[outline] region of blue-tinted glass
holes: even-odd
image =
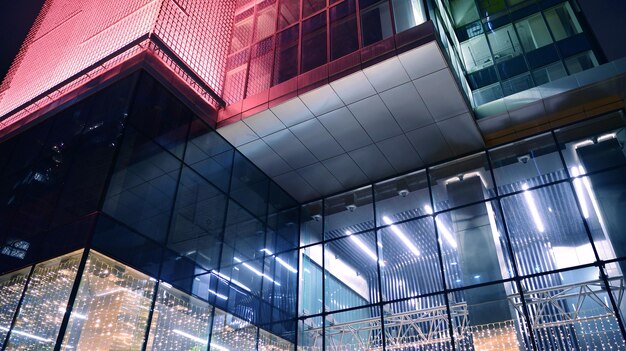
[[[240,259],[246,260],[262,256],[266,241],[266,236],[265,225],[254,217],[251,213],[231,200],[229,203],[226,224],[223,241],[225,245],[223,249],[222,258],[222,263],[226,259],[232,260],[234,255]]]
[[[361,350],[382,349],[383,341],[380,323],[381,306],[372,307],[330,314],[325,319],[324,328],[326,345],[333,345],[329,349],[340,350]]]
[[[502,204],[508,230],[520,273],[524,275],[538,273],[590,263],[595,260],[594,253],[587,233],[583,224],[582,217],[577,207],[576,200],[568,183],[563,183],[534,190],[525,190],[519,194],[504,198]],[[530,185],[523,184],[523,189]]]
[[[185,163],[214,185],[226,193],[230,183],[230,175],[232,166],[233,148],[216,132],[210,129],[205,123],[198,119],[191,122],[191,129],[184,159]]]
[[[179,158],[183,157],[185,142],[187,135],[192,114],[188,108],[155,79],[145,73],[140,81],[137,95],[133,103],[133,109],[130,114],[130,122],[136,129],[153,140]]]
[[[322,231],[323,219],[322,212],[323,210],[322,201],[318,201],[309,204],[303,205],[300,210],[300,245],[306,245],[323,241],[322,240]]]
[[[169,248],[207,268],[215,268],[219,262],[220,240],[223,228],[228,200],[224,194],[219,191],[199,175],[187,167],[183,167],[181,175],[167,244]]]
[[[299,306],[298,315],[303,316],[321,313],[323,310],[322,302],[323,294],[322,284],[323,276],[323,245],[319,245],[311,246],[300,250],[299,285]]]
[[[104,212],[145,235],[159,242],[164,242],[173,205],[180,169],[180,161],[158,145],[152,142],[128,127],[117,161],[103,208]]]
[[[428,208],[430,205],[430,196],[428,186],[428,180],[425,171],[420,171],[377,184],[374,187],[376,203],[376,213],[377,225],[380,226],[389,224],[429,214]]]
[[[235,155],[231,185],[230,196],[260,220],[265,221],[266,219],[269,184],[269,178],[246,158],[237,152]]]
[[[298,345],[298,349],[302,349],[321,350],[323,346],[323,317],[315,317],[313,318],[306,319],[298,322],[298,329],[297,331],[298,335],[297,339]]]
[[[195,264],[194,261],[171,250],[165,250],[161,265],[161,272],[160,279],[165,281],[187,293],[192,293],[195,281],[195,277],[206,273],[207,271],[203,268]]]
[[[265,272],[273,281],[264,278],[263,285],[263,299],[272,305],[272,322],[282,321],[296,317],[297,288],[298,274],[298,250],[274,255],[266,254],[265,261]]]
[[[355,234],[327,243],[324,248],[324,267],[325,311],[334,311],[371,304],[379,301],[378,274],[377,262],[379,261],[375,233],[369,232],[362,234]],[[380,260],[381,266],[386,266],[385,262]]]
[[[324,230],[326,239],[344,236],[370,229],[374,227],[374,217],[372,199],[372,190],[370,186],[325,199],[324,206]]]
[[[436,292],[443,290],[438,250],[432,216],[400,224],[392,225],[379,231],[377,244],[380,260],[385,264],[380,266],[383,298],[386,301],[399,299]]]
[[[510,259],[508,246],[501,217],[496,201],[482,203],[460,208],[456,210],[437,215],[435,221],[442,250],[444,269],[448,288],[455,288],[496,281],[509,278],[513,276],[512,264]]]

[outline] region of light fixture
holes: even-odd
[[[586,200],[584,191],[582,181],[579,177],[581,173],[579,167],[571,167],[571,175],[575,178],[573,182],[577,196],[579,200],[579,203],[581,207],[582,213],[585,219],[588,219],[590,215],[588,205]]]
[[[389,227],[392,231],[408,248],[415,256],[419,256],[420,252],[417,248],[408,238],[396,225],[392,224],[393,222],[387,216],[383,216],[383,221],[387,224],[391,226]]]
[[[16,330],[12,330],[11,333],[23,336],[29,338],[39,341],[44,342],[51,342],[54,340],[40,337],[35,335],[20,331]],[[8,328],[4,327],[0,327],[0,330],[3,330],[8,332],[11,330]]]
[[[280,264],[287,269],[293,273],[297,273],[299,271],[279,257],[275,256],[274,255],[274,259]],[[266,248],[259,250],[263,252],[264,252],[271,256],[273,255],[272,251]]]
[[[531,215],[538,231],[541,233],[545,232],[545,228],[538,211],[534,198],[529,190],[528,192],[529,187],[527,183],[524,183],[522,186],[524,197],[527,205],[531,213]]]
[[[346,235],[348,235],[355,244],[368,256],[375,261],[377,261],[377,255],[369,248],[358,238],[355,236],[351,234],[353,233],[349,231],[345,231]],[[381,266],[385,265],[383,261],[381,259],[379,262]]]
[[[439,216],[438,215],[435,219],[436,224],[439,231],[446,240],[451,247],[455,249],[459,246],[458,245],[452,234],[448,228],[441,221]],[[432,207],[429,205],[425,205],[424,208],[427,214],[431,214],[432,215],[434,213]]]
[[[213,271],[210,273],[226,281],[236,285],[237,286],[249,292],[251,292],[251,289],[242,283],[234,279],[232,279],[228,276],[222,273],[214,271]]]
[[[182,336],[192,340],[198,343],[202,343],[200,344],[206,345],[208,344],[208,340],[206,339],[200,338],[185,332],[178,329],[174,329],[173,332],[174,333]],[[213,347],[214,347],[214,345],[210,345]]]
[[[264,278],[279,286],[281,286],[281,284],[273,279],[267,275],[261,272],[247,263],[243,262],[242,261],[242,260],[234,256],[234,260],[239,263],[240,263],[246,268],[256,274],[256,275]]]
[[[216,291],[209,289],[208,292],[223,300],[228,300],[228,297],[222,294],[216,292]]]

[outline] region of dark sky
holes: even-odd
[[[29,30],[32,25],[45,0],[0,0],[0,81],[2,81]]]

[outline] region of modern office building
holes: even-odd
[[[0,344],[2,350],[306,350],[488,350],[626,350],[624,271],[626,267],[626,114],[626,50],[607,40],[606,21],[626,15],[606,12],[600,20],[591,0],[203,0],[47,0],[0,88]]]

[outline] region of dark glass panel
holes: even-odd
[[[326,15],[325,11],[302,22],[302,43],[301,66],[301,73],[303,73],[327,63],[327,49],[326,26]]]
[[[355,0],[346,0],[336,6],[330,8],[330,42],[331,60],[337,59],[357,50],[359,48],[357,31],[356,6]]]

